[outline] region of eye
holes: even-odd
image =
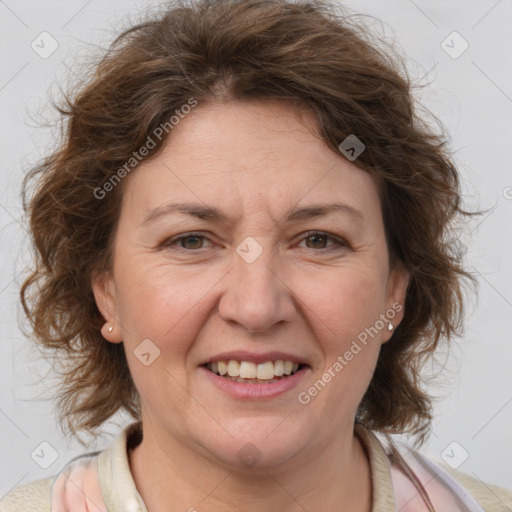
[[[305,237],[303,237],[301,241],[311,242],[313,247],[308,247],[306,248],[319,249],[328,249],[333,247],[337,245],[341,247],[348,247],[348,244],[344,241],[333,235],[327,233],[311,231],[313,232],[307,232]],[[325,243],[328,239],[334,242],[334,244],[330,246],[326,246]]]
[[[173,246],[180,242],[178,249],[189,250],[197,250],[202,248],[203,242],[205,240],[208,238],[199,233],[187,233],[187,234],[165,241],[162,245],[166,247]]]
[[[204,241],[209,239],[204,234],[198,233],[186,233],[186,234],[167,240],[162,243],[162,247],[175,247],[179,250],[190,251],[196,251],[204,248]],[[341,247],[349,247],[348,243],[338,237],[322,232],[310,231],[300,240],[312,245],[305,248],[314,249],[329,249],[336,246]],[[334,242],[330,245],[326,245],[327,241]]]

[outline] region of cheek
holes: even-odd
[[[312,324],[317,326],[330,340],[331,344],[341,349],[348,339],[356,337],[362,330],[373,325],[379,318],[385,304],[385,277],[379,266],[368,264],[335,269],[326,274],[317,276],[314,280],[302,280],[298,294],[311,309],[314,314],[313,318],[318,319]]]
[[[325,386],[327,390],[317,401],[317,407],[329,409],[332,403],[339,404],[338,414],[340,419],[349,411],[355,410],[360,402],[371,380],[379,354],[381,334],[385,325],[380,318],[381,313],[385,313],[385,276],[379,265],[368,264],[339,269],[330,276],[315,282],[315,287],[304,285],[304,293],[308,295],[308,304],[311,308],[310,316],[316,338],[323,353],[323,367],[315,369],[320,379],[324,378],[330,382]]]
[[[130,259],[126,258],[116,269],[116,277],[118,293],[118,313],[121,321],[126,329],[126,334],[130,337],[134,334],[139,336],[150,337],[161,340],[172,332],[180,332],[187,323],[182,320],[193,312],[194,308],[201,300],[209,289],[213,288],[214,282],[210,283],[207,274],[202,274],[200,279],[192,269],[181,267],[173,268],[168,264],[156,264],[152,262],[148,263],[144,257]]]
[[[163,402],[168,403],[169,392],[172,396],[172,402],[177,409],[185,407],[186,399],[182,392],[187,376],[185,364],[186,357],[191,345],[197,334],[193,329],[197,327],[197,306],[206,291],[193,285],[192,280],[196,285],[198,280],[192,273],[180,268],[171,269],[169,265],[148,263],[147,258],[135,256],[131,259],[126,257],[116,265],[115,271],[118,313],[123,333],[123,339],[130,372],[143,402],[153,409],[161,407]]]

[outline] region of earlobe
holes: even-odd
[[[112,323],[106,322],[101,329],[101,333],[104,338],[108,341],[112,343],[119,343],[123,341],[120,332],[119,325],[116,323]]]

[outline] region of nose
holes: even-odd
[[[237,324],[252,333],[269,331],[275,324],[292,321],[297,310],[289,275],[285,272],[273,256],[271,250],[266,250],[254,261],[250,263],[246,261],[236,252],[233,257],[233,267],[226,277],[227,281],[226,288],[219,303],[219,314],[224,321]]]

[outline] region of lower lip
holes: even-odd
[[[219,376],[206,368],[202,366],[198,368],[205,373],[206,377],[210,379],[213,384],[223,391],[235,398],[252,399],[271,398],[282,394],[296,387],[309,370],[309,367],[304,367],[293,375],[281,379],[272,383],[248,383],[246,384],[237,382],[227,378]]]

